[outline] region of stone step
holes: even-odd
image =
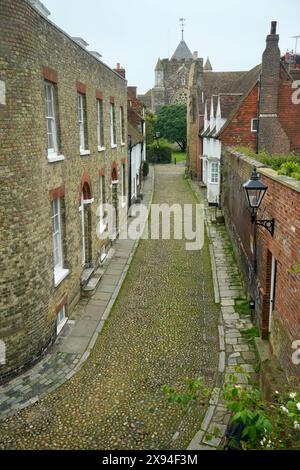
[[[95,268],[88,268],[84,269],[81,275],[80,282],[81,282],[81,286],[85,286],[89,281],[89,280],[93,274],[95,270]]]
[[[105,271],[103,269],[99,268],[94,272],[94,273],[87,283],[82,289],[82,296],[85,298],[90,298],[94,295],[101,280]]]

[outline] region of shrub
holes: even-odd
[[[146,178],[148,176],[149,172],[149,162],[147,161],[146,160],[143,164],[143,177]]]
[[[281,175],[285,175],[290,177],[294,177],[296,179],[300,179],[300,164],[299,164],[294,161],[289,161],[283,164],[282,164],[278,172]]]
[[[160,148],[154,147],[150,147],[148,150],[147,154],[148,162],[156,164],[164,164],[171,163],[172,157],[172,152],[171,148],[167,147],[158,147]]]

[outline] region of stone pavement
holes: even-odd
[[[232,253],[232,248],[225,227],[212,223],[215,209],[209,208],[205,201],[205,190],[199,187],[197,183],[191,182],[192,187],[200,202],[204,202],[206,223],[210,246],[216,303],[221,303],[221,314],[219,322],[219,372],[214,390],[206,413],[199,432],[195,435],[188,448],[190,450],[212,450],[220,448],[224,439],[230,416],[222,396],[222,388],[229,373],[235,373],[238,385],[244,385],[248,382],[244,374],[237,374],[235,369],[238,365],[249,377],[249,383],[257,382],[257,376],[255,372],[256,356],[253,348],[242,335],[241,331],[254,327],[249,316],[245,315],[241,316],[235,311],[235,300],[243,296],[242,284],[237,266]],[[208,438],[207,433],[212,434],[215,429],[219,430],[218,437]]]
[[[55,344],[41,361],[29,370],[0,387],[0,421],[18,411],[35,403],[42,397],[54,391],[78,372],[91,353],[99,334],[102,330],[109,316],[125,278],[135,251],[138,245],[138,241],[118,239],[108,256],[104,266],[105,271],[95,295],[89,300],[82,299],[75,309],[64,330],[57,340]],[[144,196],[143,204],[149,208],[153,197],[154,179],[154,170],[150,167],[150,173],[144,184],[143,192]]]

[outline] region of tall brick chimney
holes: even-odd
[[[263,54],[262,61],[261,91],[261,113],[266,114],[264,113],[276,114],[278,109],[279,80],[280,78],[280,50],[278,45],[279,43],[279,36],[276,32],[277,26],[277,22],[273,21],[271,24],[271,32],[267,37],[266,44],[266,48]]]
[[[117,73],[123,78],[126,79],[126,72],[124,68],[119,64],[121,63],[117,63],[116,68],[113,70]]]
[[[277,33],[277,21],[271,22],[271,30],[266,40],[266,48],[263,54],[262,61],[262,68],[260,88],[259,119],[258,142],[258,151],[265,150],[271,154],[275,153],[286,152],[290,151],[290,142],[277,116],[280,81],[281,56],[279,46],[279,36]]]

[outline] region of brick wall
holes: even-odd
[[[251,132],[251,120],[258,117],[258,85],[256,85],[246,97],[227,127],[224,130],[221,135],[221,139],[224,146],[230,146],[241,145],[256,149],[257,132]]]
[[[284,177],[243,155],[227,148],[222,154],[222,171],[223,175],[222,192],[222,201],[227,227],[237,253],[240,266],[250,297],[256,301],[256,310],[257,320],[263,336],[268,336],[270,296],[270,278],[272,254],[277,262],[275,308],[272,318],[272,328],[270,338],[271,347],[288,375],[300,376],[300,367],[292,364],[292,342],[300,339],[300,275],[290,273],[291,268],[300,258],[300,182]],[[263,182],[269,187],[257,218],[275,219],[276,223],[274,238],[262,227],[257,227],[257,275],[254,270],[254,227],[251,223],[242,184],[249,179],[255,165],[259,168]]]
[[[291,150],[296,150],[300,151],[300,133],[299,129],[300,117],[300,104],[293,103],[292,97],[296,90],[293,86],[293,80],[282,67],[280,77],[279,99],[278,106],[278,118],[282,125],[290,141],[290,146]]]
[[[119,174],[122,161],[127,161],[127,145],[121,146],[119,107],[123,105],[125,117],[127,113],[127,82],[96,59],[38,13],[24,0],[0,0],[0,81],[5,82],[6,94],[6,105],[0,105],[0,133],[1,157],[0,164],[1,200],[0,216],[1,224],[0,260],[1,270],[0,293],[0,338],[5,341],[7,349],[7,364],[0,367],[0,378],[19,371],[36,360],[54,341],[56,334],[56,310],[64,298],[68,298],[67,313],[71,313],[80,295],[80,277],[82,270],[82,246],[79,204],[83,175],[88,175],[92,197],[96,199],[91,208],[91,247],[93,264],[97,263],[99,253],[104,242],[96,237],[96,227],[99,220],[96,215],[99,199],[99,171],[104,169],[106,178],[106,195],[110,194],[111,176],[113,161]],[[50,192],[64,186],[65,233],[64,238],[66,267],[71,273],[58,287],[54,289],[51,208]],[[57,82],[57,102],[58,106],[60,150],[66,160],[56,163],[47,163],[47,136],[45,115],[44,74],[48,68]],[[77,109],[77,86],[79,82],[85,86],[89,156],[79,156],[79,131]],[[104,135],[106,151],[98,152],[96,133],[96,90],[102,92],[104,111]],[[117,148],[110,148],[109,104],[113,95],[116,109]]]

